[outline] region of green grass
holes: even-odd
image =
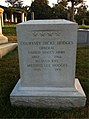
[[[16,27],[16,24],[5,24],[4,27]]]
[[[3,34],[5,35],[12,36],[12,35],[15,36],[16,34],[16,25],[5,25],[2,29]]]
[[[22,118],[20,119],[27,118],[34,118],[34,119],[38,118],[42,118],[46,119],[49,118],[54,119],[52,118],[59,119],[57,118],[72,119],[76,118],[79,119],[88,119],[89,117],[89,74],[89,47],[85,46],[87,47],[82,47],[78,48],[77,55],[77,63],[76,67],[77,67],[76,73],[76,77],[78,77],[86,94],[87,98],[87,102],[85,107],[79,108],[73,108],[67,109],[65,110],[60,108],[58,109],[51,109],[39,108],[25,107],[21,107],[11,106],[10,101],[10,94],[16,83],[20,77],[19,72],[19,66],[18,55],[18,51],[17,49],[12,52],[11,52],[0,60],[0,118],[6,119],[9,118]]]
[[[80,25],[79,24],[78,29],[89,29],[89,25]]]

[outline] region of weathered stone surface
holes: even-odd
[[[0,45],[0,58],[1,58],[9,52],[13,50],[17,47],[17,43],[6,43],[8,44],[4,44]]]
[[[7,43],[8,42],[8,38],[2,34],[2,17],[4,9],[0,8],[0,44]]]
[[[78,79],[75,79],[75,87],[69,87],[65,88],[65,87],[60,88],[54,87],[56,88],[40,87],[22,87],[21,84],[21,80],[19,80],[15,88],[11,94],[11,98],[10,96],[11,102],[14,105],[20,106],[19,105],[27,106],[38,107],[45,107],[54,108],[65,107],[63,108],[70,107],[80,107],[85,105],[85,99],[86,101],[85,95],[79,82]]]
[[[89,42],[89,30],[79,29],[78,32],[78,39],[77,43],[80,44],[87,44],[88,46]]]
[[[2,35],[0,35],[0,45],[6,43],[8,43],[8,38],[6,36]]]

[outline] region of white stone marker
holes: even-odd
[[[38,107],[48,107],[52,108],[67,107],[77,107],[84,106],[86,101],[86,97],[80,84],[78,80],[79,79],[75,79],[76,54],[77,36],[77,25],[76,23],[64,20],[31,20],[17,25],[17,35],[19,46],[19,52],[20,72],[21,78],[10,95],[11,103],[15,105],[20,105]]]
[[[8,38],[2,34],[2,23],[1,23],[4,10],[5,9],[0,8],[0,59],[5,55],[16,48],[18,44],[16,43],[8,43]]]
[[[2,18],[4,10],[5,9],[0,8],[0,44],[7,43],[8,43],[8,38],[2,34]]]

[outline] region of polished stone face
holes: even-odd
[[[44,21],[44,20],[37,21],[33,20],[35,21],[29,21],[25,23],[19,24],[17,27],[17,33],[19,45],[20,66],[21,78],[21,80],[22,86],[33,87],[70,87],[74,85],[75,73],[76,54],[77,30],[77,24],[69,21],[63,20],[48,20]]]

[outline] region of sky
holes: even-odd
[[[31,1],[33,0],[22,0],[24,4],[24,7],[26,5],[30,6],[31,5]],[[0,0],[0,5],[7,6],[7,3],[5,3],[5,0]],[[47,0],[49,1],[49,5],[52,6],[52,3],[57,3],[57,0]],[[89,0],[84,0],[86,1],[86,5],[88,5],[89,7]]]

